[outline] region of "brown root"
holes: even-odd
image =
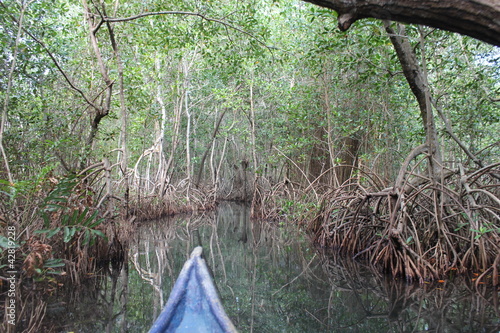
[[[373,187],[350,183],[325,194],[321,212],[309,225],[309,229],[314,235],[315,241],[321,246],[336,249],[343,253],[362,258],[396,276],[403,276],[408,280],[421,282],[440,279],[453,272],[478,274],[477,283],[484,282],[498,284],[497,274],[500,262],[500,184],[497,178],[499,171],[499,164],[495,164],[467,173],[462,166],[455,172],[448,171],[443,174],[438,184],[415,172],[415,168],[400,175],[396,186],[380,191],[373,191]]]

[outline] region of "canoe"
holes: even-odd
[[[183,332],[223,332],[237,332],[233,324],[225,312],[222,305],[206,263],[202,256],[202,247],[196,247],[193,251],[188,261],[185,263],[173,288],[167,303],[148,333]]]

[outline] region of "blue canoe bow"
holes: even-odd
[[[202,256],[202,247],[196,247],[193,251],[189,259],[184,265],[174,286],[167,303],[163,310],[148,333],[184,332],[215,333],[221,332],[236,333],[236,329],[224,310],[215,287],[206,263]]]

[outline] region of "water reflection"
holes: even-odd
[[[484,288],[475,292],[474,287],[464,282],[428,285],[423,288],[402,283],[375,273],[359,264],[333,257],[312,249],[302,232],[262,222],[249,222],[247,206],[227,202],[215,213],[170,219],[143,224],[137,231],[129,252],[129,260],[122,265],[110,267],[108,273],[98,277],[81,292],[71,292],[53,299],[53,303],[47,307],[47,316],[52,319],[47,327],[56,331],[95,332],[146,332],[165,304],[176,277],[194,246],[203,245],[207,261],[212,269],[225,309],[240,332],[418,332],[422,331],[445,332],[499,332],[498,290]]]

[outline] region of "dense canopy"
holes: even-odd
[[[482,272],[477,281],[498,284],[500,203],[500,141],[500,57],[499,2],[491,0],[459,1],[310,1],[330,9],[295,0],[207,1],[26,1],[0,0],[0,96],[2,100],[0,126],[0,227],[16,228],[17,267],[28,278],[38,278],[63,265],[75,283],[94,269],[100,255],[123,261],[127,235],[134,231],[132,222],[176,213],[211,208],[225,199],[249,202],[253,217],[304,225],[317,243],[369,261],[390,273],[414,281],[437,280],[452,272]],[[0,244],[4,249],[9,239],[0,235]]]

